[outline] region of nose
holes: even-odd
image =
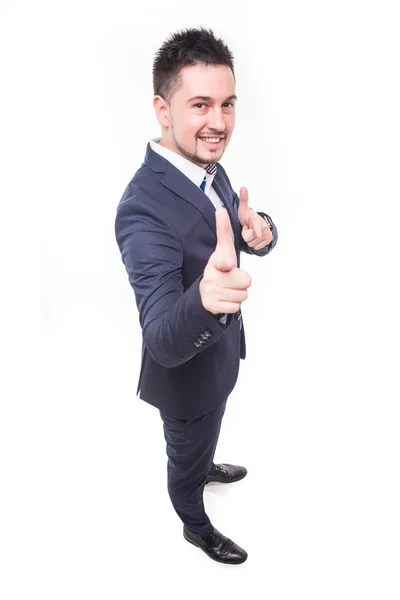
[[[213,130],[220,132],[224,132],[226,127],[221,109],[217,107],[216,109],[215,107],[209,111],[208,127]]]

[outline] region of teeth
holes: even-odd
[[[207,142],[212,143],[217,143],[219,142],[221,138],[200,138]]]

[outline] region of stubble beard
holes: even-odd
[[[198,154],[189,152],[182,147],[179,143],[174,134],[173,129],[172,131],[174,142],[180,153],[186,158],[192,162],[204,168],[209,164],[213,162],[218,162],[222,156],[224,151],[224,149],[221,154],[217,160],[207,159],[202,158]],[[197,138],[196,139],[196,145],[197,143]]]

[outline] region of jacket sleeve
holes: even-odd
[[[219,323],[215,315],[206,310],[201,301],[199,286],[203,273],[185,290],[182,277],[183,253],[179,238],[171,225],[162,218],[141,193],[139,201],[133,197],[118,205],[115,223],[115,234],[130,283],[134,291],[145,345],[153,359],[164,367],[171,368],[181,365],[218,340],[231,320],[229,319],[226,326]]]
[[[260,256],[264,256],[268,254],[276,245],[278,240],[278,233],[277,229],[270,216],[263,212],[257,211],[258,214],[264,218],[267,222],[269,226],[273,236],[271,243],[259,250],[255,250],[248,245],[241,236],[241,250],[248,254]],[[239,206],[239,198],[234,191],[234,204],[237,211]]]

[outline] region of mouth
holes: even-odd
[[[220,137],[214,136],[208,136],[210,137],[203,136],[205,137],[200,137],[198,138],[204,146],[205,146],[209,149],[217,149],[221,147],[222,146],[225,139],[225,136]]]

